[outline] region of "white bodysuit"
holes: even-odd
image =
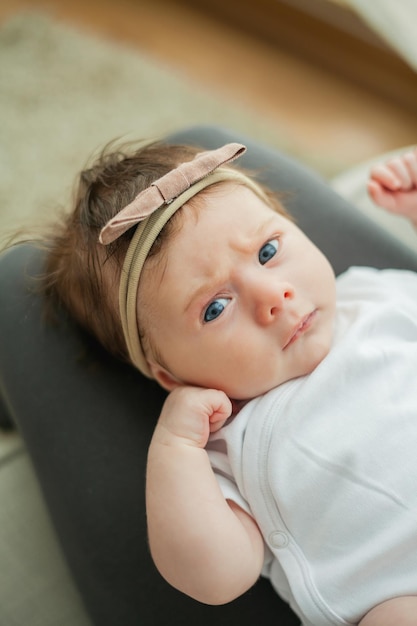
[[[305,626],[318,626],[356,624],[374,606],[392,597],[417,594],[417,274],[403,271],[353,268],[337,280],[338,304],[334,344],[329,354],[312,374],[288,382],[247,404],[237,416],[211,437],[207,447],[211,462],[225,497],[234,501],[255,518],[262,532],[266,547],[263,571],[279,594],[290,604]]]

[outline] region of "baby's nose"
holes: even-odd
[[[270,285],[258,285],[255,303],[255,310],[258,323],[265,325],[271,323],[280,315],[286,304],[294,298],[294,291],[293,286],[286,282],[276,283]]]

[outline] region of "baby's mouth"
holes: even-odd
[[[300,336],[310,328],[313,323],[317,313],[317,309],[316,309],[304,316],[301,321],[296,324],[291,331],[283,347],[283,351],[284,350],[294,343]]]

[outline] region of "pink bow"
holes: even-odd
[[[238,158],[246,151],[246,147],[238,143],[229,143],[218,149],[207,151],[197,154],[193,160],[181,164],[154,182],[147,188],[138,194],[131,203],[126,206],[107,223],[100,232],[99,240],[102,244],[107,245],[113,242],[129,229],[145,219],[164,204],[168,204],[197,182],[210,174],[219,167]]]

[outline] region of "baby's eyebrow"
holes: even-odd
[[[189,296],[187,296],[184,308],[184,314],[188,310],[193,303],[205,294],[209,294],[218,290],[218,286],[225,283],[226,278],[219,273],[215,274],[211,273],[209,277],[205,280],[203,277],[199,286],[192,290]],[[250,245],[254,240],[259,243],[264,238],[266,239],[271,236],[276,220],[276,215],[273,215],[272,217],[257,224],[255,228],[249,230],[247,234],[245,234],[245,243],[240,246],[236,244],[236,249],[240,249],[243,251],[250,251]]]
[[[252,229],[248,229],[248,232],[243,234],[240,239],[237,236],[236,241],[232,242],[232,246],[235,250],[243,252],[251,252],[253,245],[263,245],[274,233],[277,234],[276,221],[276,215],[273,215],[272,217],[263,221]]]
[[[190,294],[186,299],[186,302],[184,308],[184,314],[189,309],[196,300],[198,300],[206,294],[210,294],[218,289],[215,288],[223,282],[220,276],[213,276],[206,280],[202,279],[200,286],[196,287]]]
[[[248,233],[248,240],[251,241],[261,239],[263,236],[266,240],[272,233],[273,228],[276,222],[276,218],[277,214],[274,214],[273,216],[257,225],[255,229],[252,232]]]

